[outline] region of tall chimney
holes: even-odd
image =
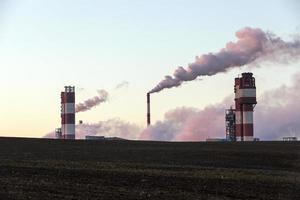
[[[150,108],[150,93],[147,93],[147,126],[150,126],[151,124]]]
[[[253,111],[254,107],[257,103],[256,98],[256,93],[255,78],[254,78],[252,73],[242,73],[242,77],[236,78],[235,79],[235,87],[234,85],[235,94],[236,118],[236,141],[253,141],[253,135],[254,137],[253,128]]]
[[[69,86],[65,86],[65,91],[61,92],[61,126],[62,138],[65,139],[75,139],[75,87]]]

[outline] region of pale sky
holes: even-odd
[[[60,93],[65,85],[73,85],[78,88],[85,88],[76,92],[76,101],[79,102],[97,94],[97,89],[106,89],[110,94],[110,100],[94,109],[77,115],[76,118],[91,123],[116,117],[145,126],[146,122],[146,92],[153,88],[165,75],[172,75],[177,66],[185,66],[194,61],[195,56],[210,52],[216,52],[229,41],[235,41],[235,32],[244,26],[256,27],[270,31],[287,40],[294,34],[300,31],[300,0],[249,1],[229,0],[225,1],[215,0],[154,0],[150,1],[136,0],[115,0],[107,1],[97,0],[0,0],[0,89],[1,93],[0,136],[40,137],[60,126]],[[161,119],[166,111],[182,106],[202,108],[208,105],[222,101],[224,97],[233,94],[233,78],[250,68],[244,67],[198,81],[186,82],[182,87],[170,89],[152,95],[152,122]],[[282,65],[274,64],[259,68],[252,68],[258,88],[258,95],[269,89],[285,84],[289,84],[291,75],[300,70],[300,63]],[[129,87],[115,90],[116,85],[124,81],[129,81]]]

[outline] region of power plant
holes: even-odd
[[[73,86],[65,86],[65,90],[61,92],[61,134],[60,138],[65,139],[75,139],[75,87]],[[59,131],[59,129],[56,130]]]
[[[254,141],[253,126],[253,109],[257,103],[256,98],[256,92],[255,79],[252,73],[248,72],[249,73],[242,73],[242,77],[235,78],[234,90],[235,96],[235,108],[231,107],[225,111],[225,119],[226,135],[226,139],[220,139],[223,141]],[[65,86],[65,90],[61,92],[61,127],[55,130],[55,134],[56,138],[61,139],[75,139],[75,115],[76,111],[75,106],[75,86]],[[151,126],[151,112],[150,108],[151,104],[150,96],[150,92],[146,94],[147,102],[147,126]],[[100,99],[97,103],[102,101],[99,97],[97,100]],[[214,141],[214,138],[210,138],[211,141]]]
[[[252,73],[242,73],[242,77],[235,78],[234,92],[235,94],[235,109],[231,108],[226,110],[225,114],[226,134],[226,139],[230,141],[254,141],[253,116],[253,109],[257,103],[256,98],[256,92],[255,79]]]
[[[256,92],[255,79],[252,73],[248,72],[246,73],[242,73],[242,77],[235,78],[234,85],[234,90],[235,96],[234,100],[235,102],[235,108],[230,107],[230,108],[225,110],[225,131],[226,139],[214,138],[208,138],[207,141],[257,141],[259,138],[254,138],[253,119],[253,112],[254,108],[257,103],[256,98]],[[151,126],[150,101],[150,93],[147,93],[147,126]]]

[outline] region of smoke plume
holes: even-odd
[[[221,72],[225,72],[231,68],[241,66],[255,62],[263,61],[282,62],[287,62],[291,60],[299,59],[300,55],[300,43],[299,36],[295,37],[292,42],[287,42],[269,32],[265,32],[258,28],[246,27],[236,32],[235,36],[239,39],[235,42],[228,42],[225,47],[216,53],[210,53],[202,55],[199,58],[198,55],[193,63],[189,64],[187,68],[179,67],[176,69],[172,76],[167,76],[155,87],[149,92],[151,93],[158,92],[166,88],[178,87],[184,82],[194,80],[199,76],[211,76]]]
[[[129,82],[128,81],[124,81],[116,85],[115,89],[117,90],[123,88],[127,88],[129,86]]]
[[[89,110],[94,107],[98,105],[103,102],[107,101],[108,97],[108,92],[104,90],[99,90],[98,92],[98,96],[93,96],[95,97],[86,100],[82,103],[77,104],[76,107],[76,112],[83,112]]]

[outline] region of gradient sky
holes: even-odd
[[[271,31],[287,40],[294,34],[300,31],[300,4],[298,0],[248,1],[229,0],[222,2],[218,0],[203,1],[197,0],[154,0],[150,1],[134,0],[113,0],[109,1],[75,0],[0,0],[0,89],[1,93],[0,136],[41,137],[60,125],[60,92],[65,85],[74,85],[78,88],[84,88],[77,91],[77,103],[95,95],[97,89],[106,89],[110,94],[110,100],[94,109],[77,115],[77,119],[92,123],[116,117],[145,126],[146,107],[145,94],[151,89],[166,75],[171,75],[176,67],[180,65],[184,66],[193,61],[195,56],[210,52],[216,52],[228,42],[236,40],[234,33],[241,28],[246,26],[257,27]],[[166,90],[152,95],[152,121],[162,119],[165,112],[176,107],[189,106],[200,108],[221,101],[225,97],[233,93],[233,78],[242,72],[251,70],[257,79],[258,95],[269,89],[285,84],[289,84],[291,75],[298,71],[300,63],[280,65],[264,63],[268,67],[252,68],[246,67],[234,69],[225,74],[221,74],[198,81],[185,83],[182,87]],[[129,87],[116,90],[115,86],[124,81],[129,81]]]

